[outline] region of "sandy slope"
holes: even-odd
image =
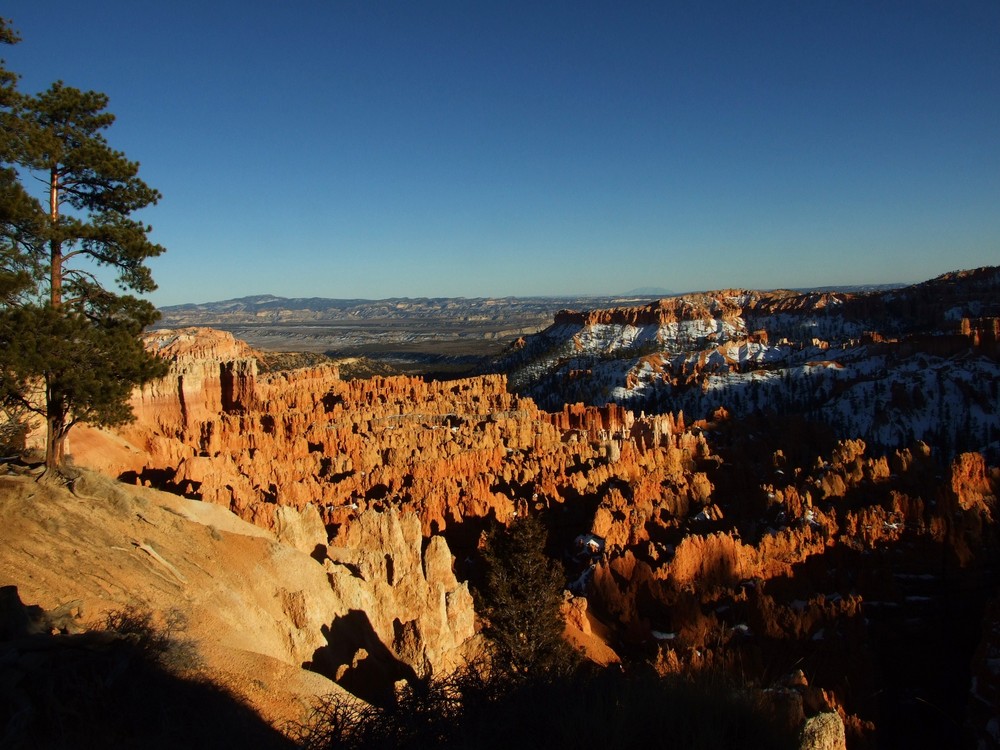
[[[315,696],[334,692],[340,689],[324,677],[300,668],[326,641],[321,632],[338,609],[322,566],[301,552],[276,542],[271,534],[242,521],[222,508],[147,489],[125,485],[86,471],[66,487],[53,487],[0,465],[0,585],[17,585],[22,601],[49,609],[80,599],[82,626],[102,621],[105,612],[129,605],[143,607],[160,617],[175,609],[188,621],[184,637],[191,639],[201,656],[204,669],[254,706],[268,720],[276,724],[300,718]]]

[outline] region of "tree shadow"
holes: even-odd
[[[396,684],[402,680],[413,686],[420,683],[415,670],[396,656],[380,639],[373,627],[367,613],[361,610],[351,610],[345,615],[335,618],[329,627],[323,626],[322,632],[328,644],[315,650],[312,660],[304,663],[303,667],[328,677],[356,696],[374,705],[385,707],[393,705],[396,699]]]
[[[6,657],[0,665],[0,747],[7,748],[192,748],[245,747],[292,750],[296,745],[265,722],[252,708],[221,686],[170,663],[178,654],[158,649],[157,633],[122,633],[107,629],[74,634],[54,633],[49,612],[21,603],[15,586],[4,587],[3,606],[0,610],[0,649]]]
[[[186,481],[182,486],[177,484],[174,480],[177,471],[173,468],[147,468],[139,472],[131,470],[120,473],[116,479],[128,485],[138,485],[181,496],[188,499],[201,500],[200,487],[202,482]]]

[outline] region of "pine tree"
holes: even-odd
[[[535,678],[565,673],[575,664],[575,653],[562,637],[564,626],[560,610],[564,585],[564,577],[560,567],[544,554],[546,529],[538,519],[528,516],[516,520],[507,528],[498,525],[489,533],[483,555],[486,566],[485,582],[480,594],[480,609],[487,622],[483,632],[492,643],[495,668],[515,676]]]
[[[146,261],[164,251],[147,238],[151,228],[133,218],[133,213],[156,203],[161,195],[138,178],[138,165],[108,145],[103,133],[116,119],[106,109],[108,97],[100,92],[81,91],[58,82],[34,97],[16,91],[16,76],[1,70],[3,134],[0,150],[0,223],[2,227],[0,286],[0,335],[3,347],[0,357],[0,395],[6,402],[19,401],[44,417],[47,426],[46,465],[50,472],[63,465],[66,433],[78,421],[85,420],[107,425],[122,423],[132,417],[126,403],[133,387],[165,373],[166,365],[143,349],[138,338],[143,328],[159,317],[150,302],[108,291],[94,274],[100,266],[116,270],[119,289],[143,293],[156,289]],[[24,190],[24,182],[38,180],[45,184],[45,207]],[[5,22],[0,27],[0,41],[17,41]]]

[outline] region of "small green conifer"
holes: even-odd
[[[570,672],[576,661],[575,652],[563,638],[564,624],[560,609],[563,596],[564,576],[560,566],[545,555],[546,529],[537,518],[528,516],[516,520],[508,527],[496,526],[488,535],[483,557],[486,566],[484,584],[480,592],[480,610],[486,621],[484,633],[493,645],[493,667],[514,675],[532,677],[553,676]]]

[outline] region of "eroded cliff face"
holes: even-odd
[[[451,553],[444,539],[438,536],[423,550],[420,520],[400,507],[380,507],[381,512],[351,509],[352,524],[328,549],[329,535],[322,517],[322,462],[317,459],[317,448],[302,441],[297,434],[310,414],[324,414],[333,403],[332,390],[343,385],[334,366],[258,376],[254,352],[227,333],[205,329],[186,329],[175,332],[158,332],[147,337],[147,346],[171,360],[169,375],[135,393],[132,401],[137,420],[113,434],[84,427],[71,444],[74,458],[110,474],[222,506],[325,565],[333,605],[314,606],[301,593],[285,592],[286,606],[296,626],[320,638],[320,627],[303,619],[306,609],[323,619],[325,637],[337,634],[337,647],[316,648],[315,668],[333,678],[352,672],[346,683],[371,691],[386,681],[449,671],[474,650],[474,612],[468,588],[454,577]],[[364,612],[363,623],[354,612]]]
[[[681,414],[642,415],[617,406],[567,405],[552,414],[509,392],[505,378],[497,375],[441,383],[403,377],[344,382],[330,366],[259,376],[246,350],[216,331],[189,331],[156,339],[175,359],[171,376],[136,396],[138,420],[113,436],[92,432],[74,439],[74,453],[115,475],[217,503],[325,561],[333,588],[347,604],[349,631],[371,633],[346,649],[317,655],[317,667],[362,691],[375,674],[383,681],[456,664],[472,632],[471,600],[461,580],[475,575],[479,536],[491,519],[504,523],[524,513],[540,514],[550,530],[549,553],[562,557],[578,534],[590,531],[606,540],[605,554],[592,560],[565,556],[568,583],[587,603],[569,598],[566,609],[581,644],[604,664],[620,656],[653,660],[664,672],[726,667],[765,684],[802,668],[808,675],[808,715],[838,711],[853,742],[871,738],[875,724],[894,738],[923,733],[943,740],[949,731],[916,710],[909,690],[940,705],[947,716],[962,715],[979,618],[996,558],[997,471],[972,452],[944,462],[922,443],[879,456],[861,440],[839,440],[801,421],[734,420],[724,408],[690,425]],[[349,595],[340,589],[358,578],[368,587]],[[199,338],[210,362],[199,370]],[[232,347],[232,366],[224,363],[223,346]]]
[[[182,329],[175,331],[161,331],[148,335],[145,340],[148,349],[167,359],[171,365],[170,374],[165,378],[147,385],[133,397],[132,404],[138,423],[156,426],[167,434],[189,430],[223,412],[227,413],[244,410],[252,405],[257,375],[257,361],[250,347],[225,332],[215,331],[210,334],[204,329]]]
[[[555,326],[566,325],[593,326],[598,325],[624,325],[635,326],[656,325],[661,326],[693,321],[702,321],[714,327],[716,321],[733,322],[740,318],[745,306],[756,304],[762,297],[762,293],[745,290],[724,290],[708,294],[693,294],[658,300],[642,307],[621,307],[581,312],[565,310],[556,314],[554,320]]]
[[[451,553],[443,536],[432,536],[425,549],[417,516],[390,510],[384,512],[366,511],[328,547],[326,561],[331,587],[349,611],[348,626],[337,633],[336,622],[331,629],[330,648],[317,657],[316,664],[340,682],[371,680],[373,689],[387,680],[372,679],[388,666],[380,656],[387,646],[391,657],[388,665],[405,665],[400,678],[407,678],[406,670],[419,678],[448,673],[476,654],[474,605],[467,584],[459,582],[454,573]],[[357,641],[358,629],[353,625],[366,620],[375,639]],[[355,646],[353,651],[343,650],[345,640]],[[375,675],[365,675],[366,669],[375,669]],[[366,584],[359,587],[358,578]]]

